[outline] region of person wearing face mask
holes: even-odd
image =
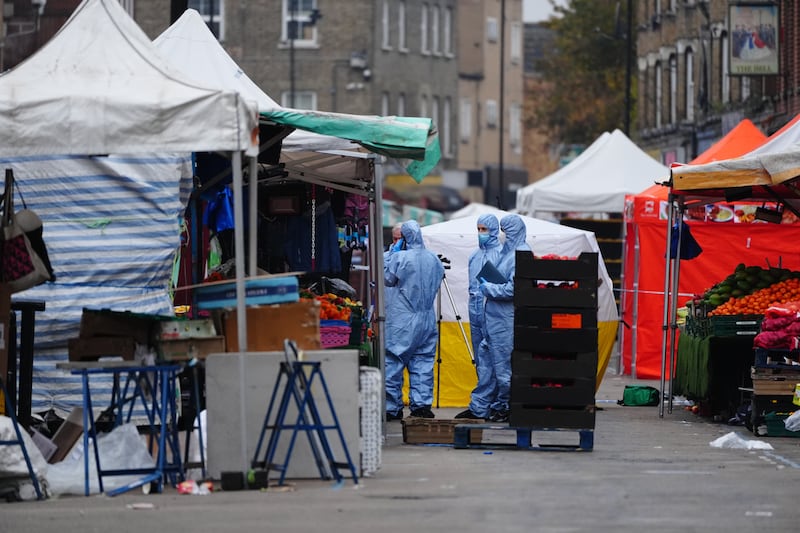
[[[439,258],[425,247],[419,225],[415,220],[402,223],[400,249],[389,253],[384,263],[384,281],[387,288],[386,309],[386,352],[385,363],[386,417],[387,421],[403,419],[403,371],[407,368],[409,377],[409,405],[412,417],[435,418],[431,408],[433,397],[433,370],[437,340],[436,317],[434,303],[444,276],[444,268]]]
[[[479,348],[484,336],[484,331],[486,326],[484,309],[485,297],[480,290],[479,274],[487,262],[497,265],[502,246],[499,240],[499,223],[496,216],[492,214],[483,214],[477,219],[478,241],[478,248],[470,256],[468,261],[469,297],[468,309],[471,339],[478,381],[471,394],[471,399],[468,409],[458,414],[454,418],[483,419],[489,418],[491,404],[493,400],[494,382],[490,357],[481,358]]]
[[[393,226],[392,231],[392,242],[389,246],[387,251],[390,252],[399,251],[402,246],[402,242],[398,247],[398,242],[400,242],[402,238],[401,227],[402,229],[403,222],[398,222]]]
[[[531,251],[530,246],[526,242],[526,229],[524,221],[517,215],[512,214],[501,218],[500,227],[506,238],[500,253],[497,269],[507,281],[503,283],[492,283],[482,280],[479,287],[486,299],[485,308],[485,336],[480,345],[478,359],[487,359],[492,376],[493,389],[491,397],[489,420],[493,422],[508,422],[511,375],[511,356],[513,349],[514,327],[514,306],[513,301],[516,252],[522,250]]]

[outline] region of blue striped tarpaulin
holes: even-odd
[[[77,337],[83,308],[166,315],[174,314],[169,291],[174,255],[180,244],[180,222],[192,188],[191,154],[87,157],[81,156],[49,156],[0,159],[3,169],[13,168],[16,183],[15,206],[20,209],[24,203],[43,220],[44,238],[57,280],[16,294],[16,298],[45,301],[45,310],[36,314],[34,354],[32,411],[36,413],[52,408],[63,416],[73,407],[81,404],[81,378],[55,366],[68,360],[68,339]],[[110,381],[97,387],[97,407],[105,407],[111,386]]]

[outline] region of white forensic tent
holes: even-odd
[[[599,254],[598,261],[599,274],[602,282],[598,288],[598,366],[597,383],[598,387],[605,372],[612,349],[618,326],[618,316],[614,300],[612,282],[606,270],[599,247],[593,233],[543,221],[522,215],[527,231],[527,241],[536,255],[555,254],[574,257],[583,252],[595,252]],[[477,247],[477,221],[479,214],[422,227],[422,234],[426,247],[435,253],[441,254],[450,260],[451,268],[446,271],[446,280],[466,334],[469,340],[468,291],[468,258]],[[433,381],[440,386],[435,390],[434,399],[438,398],[440,407],[466,406],[470,399],[470,394],[476,383],[476,375],[454,310],[445,292],[442,302],[441,362],[441,374]],[[498,212],[498,220],[510,213]],[[439,372],[439,364],[434,371]]]
[[[191,188],[191,151],[230,151],[234,160],[241,161],[243,150],[256,155],[258,144],[257,106],[234,91],[224,91],[191,81],[162,59],[148,38],[116,0],[84,0],[58,33],[35,54],[0,77],[0,157],[5,168],[12,168],[26,204],[40,215],[57,280],[24,292],[25,299],[44,300],[46,309],[36,315],[33,410],[80,405],[80,381],[55,368],[56,363],[67,360],[67,339],[77,336],[83,306],[162,314],[173,313],[168,288],[174,254],[179,244],[179,221]],[[241,171],[233,177],[241,183]]]
[[[611,133],[605,132],[570,163],[546,177],[517,191],[517,211],[532,216],[547,212],[621,213],[624,209],[625,195],[638,193],[657,182],[664,181],[669,175],[669,169],[644,152],[621,131],[617,129]]]
[[[506,214],[506,212],[493,206],[477,202],[471,202],[462,208],[451,213],[449,217],[450,220],[474,215],[478,215],[486,213],[496,214],[500,217]]]

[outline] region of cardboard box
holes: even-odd
[[[224,336],[216,336],[208,338],[193,338],[169,340],[162,340],[158,342],[158,352],[162,360],[167,361],[187,361],[193,358],[203,360],[209,355],[215,353],[225,353],[225,348],[226,340]]]
[[[284,351],[284,339],[290,339],[295,341],[300,350],[317,350],[321,348],[320,338],[319,303],[315,300],[302,300],[298,302],[267,306],[247,307],[247,327],[248,351]],[[223,318],[227,352],[239,352],[236,311],[228,311]]]
[[[80,407],[75,407],[53,436],[52,441],[57,447],[56,452],[47,460],[51,464],[58,463],[64,459],[70,452],[77,441],[83,434],[83,409]]]
[[[131,337],[93,337],[91,338],[73,338],[68,340],[68,359],[71,361],[96,361],[102,357],[120,357],[124,360],[131,361],[135,359],[136,341]]]
[[[139,344],[148,345],[153,337],[154,325],[161,320],[158,316],[140,314],[127,311],[122,312],[105,309],[101,310],[83,309],[80,326],[79,338],[106,337],[131,337]]]
[[[161,322],[158,329],[158,340],[170,340],[196,338],[206,338],[218,336],[212,319],[208,318],[207,319],[191,320],[172,320]]]

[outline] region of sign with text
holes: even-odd
[[[770,4],[734,4],[729,6],[729,27],[730,75],[738,76],[775,75],[779,74],[779,6]]]

